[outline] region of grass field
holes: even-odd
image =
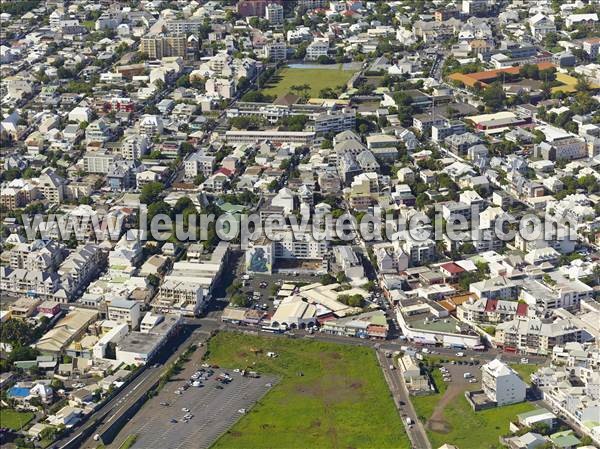
[[[277,96],[291,92],[291,86],[305,84],[310,86],[309,97],[318,97],[321,90],[325,88],[334,88],[341,85],[345,85],[354,73],[352,70],[343,70],[340,64],[338,69],[318,69],[308,68],[304,69],[294,68],[284,68],[275,74],[262,90],[263,93],[268,95]]]
[[[540,365],[534,364],[510,364],[510,367],[514,369],[524,382],[529,385],[532,383],[530,378],[531,374],[537,371],[540,367]]]
[[[498,440],[499,436],[508,432],[509,422],[515,419],[517,414],[534,409],[535,405],[528,403],[523,403],[477,412],[473,411],[462,393],[446,404],[443,410],[443,416],[448,432],[437,432],[426,426],[428,436],[434,448],[438,447],[446,443],[452,444],[462,449],[498,449],[502,447]],[[442,380],[440,371],[436,369],[433,373],[433,378],[439,390],[439,394],[411,398],[412,402],[419,418],[425,424],[433,414],[437,405],[444,396],[447,386]]]
[[[29,422],[35,417],[34,413],[30,412],[19,412],[14,410],[8,409],[0,409],[0,427],[7,428],[13,430],[18,430]]]
[[[409,448],[410,445],[373,351],[368,348],[339,345],[307,340],[258,337],[235,333],[220,333],[208,343],[208,358],[211,363],[228,368],[250,368],[261,373],[271,373],[280,377],[281,381],[245,416],[215,443],[214,448],[314,448]],[[265,355],[270,351],[276,352],[279,356],[271,359]]]

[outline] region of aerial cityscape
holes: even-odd
[[[600,449],[600,0],[142,0],[2,0],[0,7],[0,443],[1,449]]]

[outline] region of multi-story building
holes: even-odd
[[[573,321],[567,319],[543,320],[537,317],[521,317],[510,321],[498,324],[496,328],[494,339],[495,344],[506,351],[520,351],[535,354],[545,355],[550,353],[555,345],[563,345],[568,342],[586,342],[592,339],[592,336],[585,330],[580,327]]]
[[[57,205],[63,203],[64,191],[64,180],[56,173],[54,169],[50,167],[46,167],[42,172],[38,179],[37,189],[49,203]]]
[[[588,55],[589,59],[594,60],[596,59],[599,53],[600,45],[600,38],[589,38],[582,41],[582,47],[584,52]]]
[[[489,8],[489,0],[462,0],[462,12],[467,15],[483,15],[487,13]]]
[[[527,386],[514,370],[498,359],[494,360],[486,364],[481,367],[482,378],[481,382],[483,391],[490,400],[496,402],[498,406],[502,406],[522,402],[525,400]]]
[[[274,40],[274,41],[266,43],[263,49],[264,57],[272,61],[283,61],[287,59],[287,46],[284,40]]]
[[[457,307],[457,317],[462,320],[472,323],[483,324],[496,324],[511,320],[519,316],[528,316],[528,305],[515,301],[511,301],[491,299],[475,299],[471,298]]]
[[[512,300],[516,300],[518,296],[518,284],[515,282],[505,277],[500,276],[473,283],[470,286],[470,292],[474,293],[478,298],[483,299]]]
[[[555,414],[565,417],[583,434],[589,436],[596,445],[600,445],[600,437],[597,420],[600,405],[600,352],[596,346],[589,346],[571,342],[561,346],[554,346],[552,353],[552,366],[540,368],[536,373],[532,374],[532,382],[542,393],[544,401],[551,406]]]
[[[306,50],[306,54],[305,59],[309,61],[316,61],[319,57],[324,56],[328,56],[329,48],[329,43],[328,39],[316,39],[310,44],[309,44]]]
[[[192,179],[196,178],[199,174],[203,174],[205,177],[209,177],[214,171],[216,158],[213,156],[209,156],[205,155],[202,151],[192,154],[184,161],[184,167],[185,177],[188,179]]]
[[[60,287],[60,278],[56,273],[47,271],[20,269],[15,269],[0,267],[0,290],[7,292],[32,296],[38,296],[42,298],[53,298],[54,293],[58,291]]]
[[[549,125],[536,128],[543,133],[545,137],[545,141],[536,146],[535,151],[536,156],[549,160],[569,160],[583,158],[588,156],[588,149],[585,139],[556,127]]]
[[[203,25],[203,21],[198,19],[183,19],[179,20],[168,20],[164,25],[168,33],[171,34],[180,35],[178,34],[187,35],[192,34],[197,36],[200,35]]]
[[[9,266],[13,269],[24,269],[32,271],[54,271],[63,260],[63,249],[61,245],[55,241],[49,239],[45,240],[39,239],[29,243],[16,243],[9,251]]]
[[[266,18],[271,24],[275,25],[279,25],[283,24],[284,20],[284,9],[282,5],[277,3],[271,3],[266,6],[265,13]]]
[[[111,300],[107,307],[107,318],[118,323],[127,324],[130,328],[130,330],[135,330],[138,328],[141,317],[140,308],[140,303],[132,300],[116,299],[117,298]]]
[[[61,283],[62,287],[68,294],[73,295],[78,291],[86,287],[92,279],[95,274],[101,269],[105,261],[105,254],[98,245],[88,243],[79,247],[66,258],[57,271],[61,279]]]
[[[179,57],[186,58],[187,52],[187,39],[185,34],[180,34],[168,35],[159,34],[155,35],[149,35],[141,38],[140,48],[140,52],[146,53],[151,59],[161,59],[165,57]]]
[[[353,130],[356,125],[356,109],[352,108],[343,108],[345,109],[333,110],[322,113],[316,115],[314,121],[314,129],[316,133],[341,132],[345,130]]]
[[[103,119],[98,119],[87,126],[85,131],[86,143],[103,143],[108,141],[112,137],[112,133],[109,127]]]
[[[84,170],[89,173],[95,173],[106,174],[109,172],[110,168],[113,163],[117,158],[114,154],[109,153],[105,151],[96,151],[92,152],[86,152],[83,157]]]
[[[130,135],[125,138],[121,144],[121,154],[125,160],[133,161],[139,159],[147,153],[149,146],[148,138],[144,135]]]
[[[401,237],[402,241],[401,248],[408,257],[410,265],[421,265],[429,263],[435,260],[436,254],[435,242],[432,239],[418,236],[410,232],[404,232]]]
[[[592,298],[593,288],[582,282],[577,279],[569,279],[559,276],[551,276],[548,280],[543,282],[535,279],[527,279],[522,282],[519,298],[528,304],[542,312],[546,312],[551,310],[560,308],[578,312],[581,301]]]

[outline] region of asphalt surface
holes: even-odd
[[[176,388],[185,383],[185,379],[175,382],[171,382],[128,423],[122,434],[134,434],[138,436],[133,448],[146,449],[193,449],[208,448],[243,415],[239,410],[244,409],[248,411],[254,403],[270,390],[267,384],[273,385],[277,380],[271,376],[262,376],[258,378],[243,377],[238,373],[227,371],[233,380],[221,389],[214,388],[220,383],[214,378],[225,371],[217,369],[209,379],[202,382],[202,387],[189,387],[181,396],[174,393]],[[187,423],[183,421],[183,416],[187,413],[184,408],[189,409],[193,416]],[[115,444],[109,447],[119,448],[119,441],[115,439]],[[168,403],[168,406],[160,405],[160,402]],[[171,422],[172,418],[178,422]]]
[[[197,322],[192,326],[184,326],[182,333],[174,340],[167,345],[152,364],[145,367],[135,380],[118,393],[97,411],[81,426],[68,436],[53,444],[52,448],[62,448],[69,442],[77,438],[91,427],[98,426],[92,434],[100,434],[122,413],[130,407],[156,383],[164,371],[165,366],[176,360],[183,351],[192,343],[207,340],[210,332],[218,326],[213,318]],[[100,444],[91,437],[80,446],[94,448]],[[154,364],[159,364],[156,368]]]

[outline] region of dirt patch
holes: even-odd
[[[454,385],[449,386],[444,395],[436,405],[432,414],[427,423],[427,427],[432,431],[442,433],[449,433],[452,427],[446,421],[444,417],[444,410],[447,405],[453,401],[464,392],[465,388],[464,386]]]
[[[321,426],[321,421],[317,419],[315,420],[313,420],[310,424],[309,429],[313,429],[318,428]]]
[[[363,387],[363,383],[359,381],[355,381],[349,385],[350,388],[354,390],[358,390],[362,388]]]
[[[231,431],[229,432],[228,432],[230,436],[238,438],[242,436],[242,433],[238,431]]]
[[[342,358],[341,354],[340,354],[337,352],[330,352],[329,354],[328,352],[328,357],[334,359],[334,360],[338,360]]]
[[[452,429],[450,425],[445,421],[434,420],[429,420],[428,423],[427,427],[432,431],[438,433],[446,434],[450,432]]]

